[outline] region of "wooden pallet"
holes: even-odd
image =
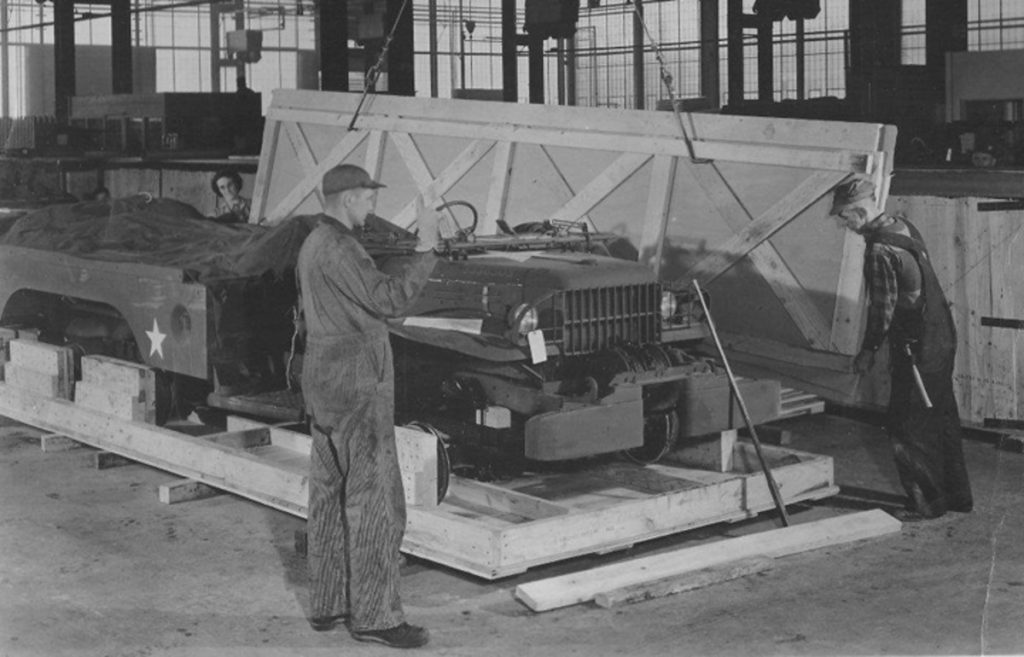
[[[813,394],[790,388],[783,387],[781,391],[781,402],[779,419],[799,416],[801,415],[823,413],[825,409],[825,400]]]
[[[615,462],[583,471],[526,477],[497,485],[454,477],[447,498],[439,505],[410,506],[403,551],[490,580],[523,572],[528,568],[584,554],[605,552],[700,526],[748,518],[774,507],[764,477],[759,471],[750,445],[740,442],[721,461],[725,472],[677,465],[637,466]],[[0,414],[5,416],[250,499],[301,517],[307,516],[309,436],[268,425],[261,440],[248,440],[254,430],[251,424],[238,424],[213,437],[189,435],[138,421],[123,419],[66,401],[0,384]],[[832,459],[777,447],[765,446],[774,476],[787,503],[824,497],[839,492],[834,484]]]

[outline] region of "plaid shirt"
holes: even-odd
[[[862,350],[877,351],[890,331],[897,306],[912,307],[921,295],[921,273],[913,254],[901,248],[870,241],[872,231],[882,232],[902,225],[901,221],[896,224],[884,223],[884,215],[874,227],[870,224],[865,236],[869,241],[869,247],[865,257],[865,273],[869,298],[865,332]]]
[[[862,350],[877,351],[884,340],[891,325],[899,294],[899,272],[901,265],[899,256],[892,247],[876,243],[870,246],[865,259],[865,274],[867,282],[869,298],[865,334],[862,346]]]

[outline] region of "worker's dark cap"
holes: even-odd
[[[353,189],[364,188],[373,189],[385,187],[385,185],[372,179],[368,172],[359,166],[348,164],[342,164],[331,169],[324,176],[322,182],[322,190],[325,195],[334,194]]]
[[[844,209],[855,202],[874,197],[875,191],[875,186],[872,181],[864,178],[858,178],[842,184],[836,187],[834,193],[833,204],[829,214],[834,215],[838,214]]]

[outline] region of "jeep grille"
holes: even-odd
[[[564,291],[561,295],[561,326],[556,328],[555,340],[560,328],[563,353],[568,356],[595,352],[612,346],[626,344],[646,344],[656,342],[660,339],[660,286],[656,283],[640,284]]]

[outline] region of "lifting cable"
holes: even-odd
[[[673,84],[673,77],[668,68],[661,51],[660,45],[654,37],[644,19],[639,2],[633,2],[632,6],[636,17],[640,23],[651,45],[659,66],[660,78],[667,91],[674,115],[686,146],[691,162],[698,163],[709,163],[713,160],[697,157],[694,150],[693,142],[687,131],[678,106]]]
[[[406,10],[409,0],[404,0],[396,15],[393,23],[388,34],[385,39],[379,55],[375,63],[368,71],[364,79],[364,90],[347,129],[350,131],[354,130],[356,121],[360,113],[362,107],[370,91],[374,90],[389,49],[402,16]]]

